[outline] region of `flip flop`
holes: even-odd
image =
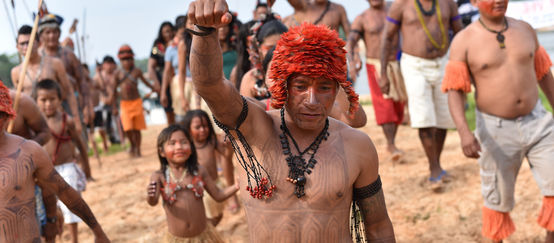
[[[440,174],[436,177],[429,177],[429,181],[431,190],[435,192],[439,192],[442,191],[443,187],[443,183],[450,181],[451,180],[447,179],[449,177],[447,172],[444,170],[442,170]]]

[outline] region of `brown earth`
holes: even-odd
[[[446,185],[444,192],[439,194],[432,193],[425,184],[428,175],[427,162],[418,138],[417,131],[405,126],[398,130],[397,145],[406,152],[405,163],[393,165],[385,147],[386,142],[381,129],[375,125],[373,110],[369,105],[364,108],[368,116],[368,123],[362,130],[373,139],[380,157],[380,173],[382,178],[389,214],[393,223],[398,242],[481,242],[481,213],[482,201],[480,190],[479,168],[475,160],[465,158],[461,152],[458,135],[455,131],[449,131],[442,157],[443,167],[454,177],[453,181]],[[113,242],[158,242],[166,229],[165,215],[161,206],[150,207],[146,202],[146,188],[151,172],[160,168],[155,149],[155,139],[163,127],[153,126],[143,132],[143,158],[131,159],[123,152],[102,158],[102,168],[93,157],[91,163],[96,182],[90,183],[83,195],[106,232]],[[544,242],[545,231],[536,222],[542,198],[526,161],[521,169],[516,188],[516,205],[511,215],[518,230],[504,242]],[[217,229],[227,242],[248,242],[248,235],[244,212],[233,215],[226,211],[223,220]],[[93,242],[93,236],[85,224],[79,223],[79,237],[82,242]],[[62,242],[70,242],[66,231]]]

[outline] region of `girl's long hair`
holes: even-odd
[[[217,145],[217,141],[214,129],[210,118],[208,114],[204,111],[199,109],[194,109],[196,110],[190,110],[186,113],[184,118],[183,121],[183,125],[185,129],[189,131],[191,130],[191,125],[192,121],[196,116],[200,119],[205,119],[208,125],[209,133],[209,134],[206,140],[206,143],[213,143],[216,147]]]
[[[160,169],[164,175],[164,177],[168,175],[165,174],[168,166],[168,162],[166,158],[161,156],[165,143],[170,140],[172,134],[178,131],[182,131],[185,135],[190,144],[191,149],[191,153],[189,157],[185,163],[186,172],[191,175],[198,171],[198,162],[197,155],[193,140],[191,138],[189,131],[183,127],[179,125],[170,125],[161,131],[157,139],[157,147],[158,157],[160,161],[160,165],[161,165]]]
[[[159,28],[158,35],[153,44],[153,47],[157,45],[157,44],[161,44],[165,46],[166,46],[167,43],[164,41],[162,31],[165,26],[169,26],[173,30],[175,29],[172,23],[168,21],[166,21],[162,23]]]

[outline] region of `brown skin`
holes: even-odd
[[[34,80],[36,76],[36,81],[37,82],[44,79],[50,79],[58,82],[62,90],[62,99],[67,101],[73,114],[78,114],[78,104],[74,95],[66,95],[75,93],[67,74],[64,65],[60,59],[53,57],[40,57],[37,47],[40,42],[32,46],[30,60],[26,71]],[[17,39],[17,47],[20,55],[24,56],[27,50],[29,39],[30,41],[30,35],[19,35]],[[33,91],[32,88],[34,85],[27,75],[25,75],[22,92],[30,97]],[[11,71],[11,76],[12,80],[17,87],[22,66],[22,64],[15,66]],[[83,129],[80,123],[80,119],[77,115],[77,129],[79,132]],[[39,77],[37,77],[39,70],[41,59],[43,59],[43,67]]]
[[[138,80],[142,81],[145,85],[155,92],[159,92],[159,89],[156,84],[152,85],[143,77],[142,71],[138,68],[134,68],[134,59],[122,59],[120,60],[122,68],[121,70],[117,70],[115,75],[116,84],[112,86],[111,90],[112,90],[110,101],[111,104],[115,104],[115,94],[118,94],[122,100],[133,100],[141,98],[138,90]],[[141,135],[140,130],[133,130],[125,132],[131,143],[130,155],[134,157],[140,157],[141,155],[140,144],[141,146]],[[129,77],[125,78],[125,73],[130,72]],[[121,87],[119,94],[117,91],[117,87]],[[132,78],[137,81],[137,84],[130,79]],[[114,113],[117,113],[117,109],[113,109]]]
[[[348,55],[350,67],[350,77],[355,81],[361,67],[361,61],[358,53],[354,50],[361,37],[366,47],[366,57],[376,59],[380,58],[380,48],[387,10],[384,0],[368,0],[370,8],[355,18],[355,19],[352,25],[352,30],[356,30],[360,32],[351,31],[347,43]],[[391,153],[403,153],[395,146],[395,138],[398,125],[394,123],[382,124],[383,131],[387,140],[387,150]],[[389,62],[395,60],[398,49],[398,36],[393,43],[394,48],[393,51],[389,52],[388,58]]]
[[[46,201],[55,200],[55,195],[68,206],[71,211],[83,219],[95,235],[95,242],[110,242],[86,203],[77,192],[73,190],[55,170],[47,152],[34,142],[5,132],[9,121],[5,113],[0,112],[0,166],[3,171],[10,171],[10,173],[5,173],[0,176],[5,183],[1,184],[0,197],[0,214],[4,215],[4,220],[0,222],[1,233],[0,242],[40,242],[40,238],[36,218],[34,213],[35,209],[34,187],[36,183],[43,189]],[[48,218],[56,215],[47,214]]]
[[[314,23],[321,15],[325,10],[328,0],[322,0],[314,1],[306,0],[288,0],[289,4],[294,8],[294,14],[283,19],[283,23],[289,28],[305,22]],[[318,24],[323,24],[328,26],[332,29],[338,31],[341,26],[347,36],[350,31],[350,24],[347,18],[346,11],[342,5],[332,2],[330,6],[329,10]]]
[[[56,91],[52,90],[39,89],[37,92],[37,104],[42,113],[45,115],[48,125],[51,131],[56,134],[62,134],[62,136],[70,136],[72,140],[69,142],[64,142],[60,144],[59,150],[55,161],[53,161],[54,165],[58,165],[71,162],[75,162],[78,158],[76,158],[74,152],[76,146],[79,151],[81,161],[83,161],[83,169],[88,179],[91,178],[91,174],[86,147],[79,134],[76,133],[75,126],[75,122],[71,116],[67,115],[65,130],[62,132],[62,125],[63,121],[62,112],[60,112],[61,106],[61,102]],[[57,139],[53,138],[43,146],[52,158],[55,155]]]
[[[150,57],[148,61],[148,71],[147,69],[149,79],[154,81],[154,83],[159,85],[161,88],[162,84],[162,80],[159,80],[157,74],[156,76],[156,71],[157,63],[155,59],[151,57]],[[169,43],[173,38],[175,34],[173,30],[170,26],[164,26],[162,29],[162,35],[164,40],[164,44],[166,48],[168,47]],[[175,121],[175,114],[172,112],[167,112],[166,110],[166,116],[168,120],[168,125],[173,124]],[[161,97],[161,94],[157,94]]]
[[[44,116],[43,116],[34,100],[25,94],[21,94],[19,102],[19,107],[17,111],[17,115],[14,121],[14,125],[12,133],[13,134],[23,137],[23,138],[32,140],[36,142],[41,145],[43,145],[50,140],[51,137],[49,128]],[[15,98],[15,91],[10,91],[10,96]]]
[[[256,155],[259,161],[270,174],[278,192],[269,200],[252,199],[246,192],[240,195],[245,206],[251,242],[263,242],[278,239],[282,242],[351,242],[349,223],[353,187],[359,188],[370,184],[376,180],[378,175],[378,160],[375,148],[367,135],[330,118],[329,134],[328,140],[322,142],[315,158],[318,162],[305,187],[306,196],[300,199],[293,194],[294,186],[285,180],[289,169],[286,165],[279,138],[280,130],[280,120],[279,111],[266,112],[253,102],[248,101],[249,110],[248,115],[240,129]],[[224,79],[222,72],[221,54],[216,32],[206,37],[194,36],[191,54],[191,72],[198,93],[203,97],[218,120],[230,127],[234,127],[242,109],[242,101],[239,94],[231,83]],[[301,148],[307,147],[321,131],[333,104],[339,86],[333,81],[303,76],[297,76],[288,83],[289,98],[286,104],[286,124]],[[360,201],[365,219],[367,235],[370,241],[394,242],[394,232],[387,214],[383,194],[379,193],[371,197]],[[230,22],[230,17],[227,13],[227,3],[221,0],[213,1],[206,0],[191,3],[188,14],[189,20],[199,25],[217,27]],[[247,185],[246,173],[239,173],[240,184]],[[212,91],[219,90],[217,94]]]
[[[167,218],[168,230],[172,235],[179,237],[193,237],[198,235],[205,230],[207,222],[202,199],[195,196],[193,190],[185,189],[178,192],[176,200],[173,204],[163,203],[164,210]],[[172,171],[176,178],[180,178],[186,171],[185,164],[191,153],[190,144],[183,132],[179,131],[172,134],[170,140],[164,144],[163,150],[159,152],[161,156],[167,158],[169,164],[168,168]],[[204,188],[216,201],[221,202],[235,194],[238,189],[238,185],[233,185],[222,190],[217,187],[215,182],[209,174],[205,167],[199,165],[199,172],[204,183]],[[152,206],[157,205],[165,178],[161,171],[157,171],[152,174],[150,183],[147,189],[147,202]],[[193,176],[188,173],[180,184],[184,189],[187,185],[192,183]]]
[[[535,52],[539,46],[538,40],[534,29],[526,22],[507,17],[509,28],[504,32],[506,48],[501,50],[494,34],[488,31],[479,22],[474,22],[456,36],[453,41],[450,53],[450,60],[464,62],[468,65],[473,84],[476,90],[475,95],[477,108],[482,112],[507,119],[511,119],[529,114],[535,106],[538,99],[538,92],[537,85],[542,89],[550,104],[554,106],[554,79],[550,70],[541,80],[537,80],[534,67]],[[479,158],[481,146],[469,128],[464,113],[464,102],[465,94],[459,91],[451,90],[447,93],[449,97],[449,108],[459,134],[464,155],[470,158]],[[481,18],[487,27],[494,30],[504,29],[504,16],[492,16],[481,10]],[[504,1],[496,0],[489,0],[494,2],[494,6],[501,9],[506,8]],[[547,236],[545,242],[554,242],[554,232],[547,231]],[[482,0],[471,0],[472,4],[476,5]],[[478,42],[480,45],[471,45]]]
[[[267,15],[267,14],[269,11],[267,7],[257,7],[253,12],[253,20],[261,20],[263,15]]]
[[[381,50],[380,54],[381,64],[381,78],[380,85],[383,94],[388,94],[389,88],[389,82],[386,76],[386,67],[389,60],[390,56],[396,54],[399,31],[402,35],[402,51],[410,55],[422,58],[431,59],[444,56],[448,50],[449,42],[443,50],[436,49],[431,43],[426,35],[422,26],[419,21],[413,0],[395,0],[389,9],[388,16],[400,22],[400,26],[385,20],[384,35],[384,39],[381,43]],[[461,20],[451,21],[452,18],[458,15],[456,2],[448,0],[438,0],[441,11],[442,20],[447,35],[449,30],[452,30],[455,34],[460,31],[463,27]],[[425,16],[423,18],[431,34],[438,44],[442,44],[441,32],[436,12],[434,15],[429,17]],[[432,0],[420,0],[424,9],[427,10],[431,9],[432,4]]]
[[[181,70],[181,63],[186,64],[180,60],[186,60],[186,55],[183,55],[181,50],[186,50],[186,47],[182,38],[186,27],[182,27],[177,30],[176,34],[178,41],[177,43],[178,47],[178,57],[179,63],[178,70],[174,70],[173,64],[169,61],[166,61],[164,67],[162,78],[162,84],[160,94],[160,101],[163,106],[167,105],[168,99],[166,95],[166,90],[169,88],[172,81],[177,72],[182,73],[180,72],[184,72],[186,78],[186,66],[183,66],[184,70],[185,71]],[[182,97],[178,97],[186,102],[181,104],[185,107],[174,107],[184,109],[188,104],[184,98],[183,94]],[[180,78],[180,82],[181,90],[184,90],[184,79]]]

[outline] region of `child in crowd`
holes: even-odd
[[[213,178],[219,186],[223,186],[222,181],[218,179],[217,159],[226,152],[222,142],[218,142],[212,123],[207,113],[202,110],[197,109],[188,111],[185,116],[183,122],[183,127],[189,131],[198,155],[198,163],[206,169],[211,178]],[[203,199],[206,211],[205,210],[206,216],[211,223],[215,226],[220,222],[223,216],[224,204],[217,202],[210,196],[205,196]]]
[[[74,119],[61,109],[62,100],[61,89],[57,82],[49,79],[45,79],[37,83],[35,90],[35,95],[38,107],[46,118],[49,127],[51,131],[52,138],[43,146],[52,158],[56,170],[71,187],[79,192],[84,191],[86,186],[86,178],[90,178],[90,171],[89,162],[85,145],[80,135],[76,131]],[[61,209],[63,214],[64,222],[69,225],[72,242],[78,242],[78,222],[82,221],[80,217],[72,213],[62,202],[58,200],[58,205]],[[85,173],[76,165],[75,146],[78,148]]]
[[[115,103],[115,94],[117,94],[117,88],[121,87],[119,94],[121,99],[120,106],[121,113],[120,116],[125,135],[129,140],[131,144],[131,147],[129,151],[131,157],[141,157],[141,152],[140,148],[141,142],[141,134],[140,130],[146,129],[146,124],[143,112],[142,100],[138,88],[138,80],[140,80],[153,91],[159,92],[159,87],[155,84],[153,85],[146,81],[141,70],[135,67],[134,58],[134,54],[129,45],[124,45],[119,49],[118,56],[120,60],[122,68],[116,72],[115,76],[116,82],[113,89],[111,101]]]
[[[147,189],[147,202],[152,206],[156,205],[161,194],[168,225],[168,232],[165,236],[163,242],[196,242],[223,242],[211,224],[207,222],[204,210],[204,204],[202,200],[204,189],[214,198],[220,202],[232,196],[239,188],[237,184],[221,190],[217,187],[206,168],[198,164],[198,158],[195,147],[187,130],[179,125],[171,125],[163,130],[159,135],[157,141],[158,156],[161,164],[161,169],[153,173]]]

